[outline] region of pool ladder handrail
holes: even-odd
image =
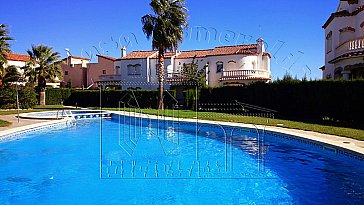
[[[62,109],[61,118],[65,119],[67,120],[66,124],[69,125],[76,125],[76,121],[77,122],[75,117],[71,110],[68,110]],[[59,119],[59,112],[60,110],[57,111],[56,119]]]

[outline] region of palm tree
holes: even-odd
[[[7,25],[3,24],[0,24],[0,66],[3,66],[7,61],[7,60],[4,54],[6,53],[10,53],[11,52],[10,47],[10,45],[8,41],[13,40],[15,40],[14,39],[8,36],[9,32],[7,29]],[[4,67],[1,68],[4,69]]]
[[[22,77],[18,70],[16,66],[10,65],[12,66],[3,67],[2,72],[0,72],[0,88],[3,88],[13,82],[19,82],[19,81]]]
[[[9,69],[4,65],[7,63],[7,58],[5,57],[5,53],[9,53],[11,52],[10,47],[10,45],[8,41],[15,40],[12,38],[8,36],[9,32],[7,29],[7,25],[3,24],[0,24],[0,83],[2,87],[3,85],[4,79],[3,79],[8,72]]]
[[[37,46],[32,45],[32,49],[27,51],[28,55],[30,56],[30,60],[27,62],[25,67],[23,68],[24,70],[25,77],[27,77],[29,82],[33,85],[38,82],[39,98],[39,105],[45,105],[45,94],[46,84],[47,80],[54,82],[57,78],[62,80],[63,74],[61,66],[61,61],[59,60],[60,56],[58,52],[53,52],[52,48],[42,45]]]
[[[184,5],[185,1],[183,0],[152,0],[150,4],[154,14],[148,14],[142,17],[143,31],[146,35],[147,39],[150,39],[152,36],[152,48],[158,50],[158,58],[159,62],[158,67],[159,92],[158,109],[164,109],[163,99],[164,65],[164,55],[167,50],[172,51],[178,50],[178,44],[182,42],[183,38],[183,30],[187,25],[187,9]]]

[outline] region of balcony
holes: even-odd
[[[121,81],[121,75],[101,75],[100,74],[98,82],[99,81]]]
[[[186,80],[188,80],[188,78],[184,77],[182,73],[178,72],[174,72],[172,73],[167,73],[167,82],[171,83],[182,82]]]
[[[337,47],[336,46],[335,57],[336,57],[340,56],[344,54],[357,51],[361,51],[364,50],[364,38],[358,38],[353,40],[347,41],[343,43]]]
[[[228,71],[223,71],[222,74],[221,81],[236,80],[256,80],[254,79],[263,80],[271,80],[270,72],[269,72],[266,70],[232,70]]]

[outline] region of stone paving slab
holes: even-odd
[[[41,123],[51,121],[49,120],[42,120],[24,119],[20,119],[18,124],[17,114],[12,114],[10,115],[0,115],[0,119],[3,120],[13,123],[9,126],[5,127],[0,127],[0,131],[3,131],[19,127],[26,126],[33,124]]]

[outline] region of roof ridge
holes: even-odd
[[[250,46],[257,46],[257,44],[240,44],[238,45],[232,45],[220,46],[214,47],[217,48],[222,48],[231,47],[235,47]]]

